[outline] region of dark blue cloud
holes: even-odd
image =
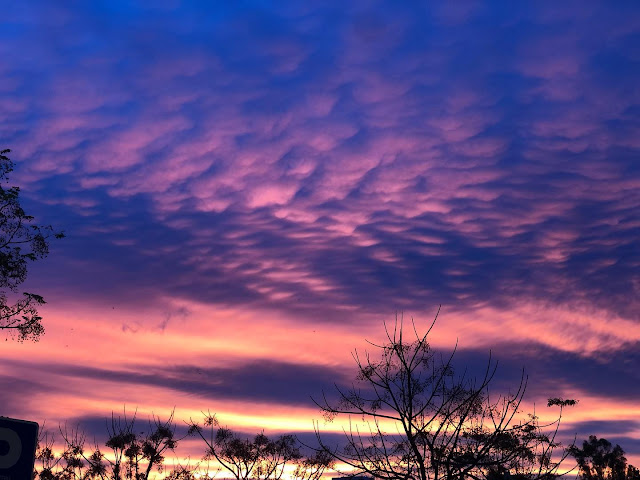
[[[213,402],[217,399],[231,399],[241,401],[246,398],[262,402],[307,407],[313,405],[311,396],[321,396],[324,390],[330,395],[334,386],[350,382],[344,371],[327,367],[280,362],[266,359],[227,368],[208,368],[195,365],[178,365],[151,369],[147,366],[131,366],[131,370],[119,370],[67,364],[58,364],[42,367],[42,372],[63,382],[65,378],[84,379],[100,379],[104,384],[104,388],[112,391],[117,390],[119,384],[130,384],[160,387],[201,398],[203,402],[202,408],[210,408],[204,403]],[[27,392],[39,386],[22,380],[23,387],[19,390]],[[22,366],[20,362],[11,363]]]

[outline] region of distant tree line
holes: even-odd
[[[103,448],[96,444],[88,444],[86,434],[75,428],[70,430],[65,427],[59,427],[62,452],[55,455],[55,436],[49,431],[41,431],[36,454],[36,467],[32,478],[43,480],[99,479],[104,480],[149,480],[163,474],[166,480],[191,480],[222,474],[238,480],[281,480],[288,465],[293,468],[287,475],[297,480],[318,480],[327,468],[333,465],[332,458],[318,450],[305,457],[301,452],[301,445],[294,435],[281,435],[276,438],[271,438],[261,432],[250,438],[245,438],[226,427],[220,426],[215,415],[207,414],[202,427],[192,421],[187,436],[192,435],[200,438],[205,446],[205,453],[202,459],[194,464],[178,464],[168,472],[165,463],[167,452],[176,453],[178,442],[185,439],[176,437],[176,427],[172,413],[166,421],[154,416],[147,429],[139,431],[135,424],[135,415],[130,419],[112,416],[106,427],[108,437]]]
[[[108,438],[102,450],[98,445],[88,445],[86,435],[77,429],[60,428],[63,452],[54,455],[54,435],[46,431],[41,433],[37,450],[37,462],[33,478],[43,480],[97,479],[104,480],[147,480],[161,477],[167,480],[192,480],[216,476],[238,480],[280,480],[284,477],[296,480],[319,480],[328,469],[335,468],[334,455],[320,448],[306,456],[301,453],[301,445],[294,435],[282,435],[274,439],[261,432],[250,438],[243,437],[226,427],[221,427],[214,415],[206,414],[202,426],[192,423],[188,434],[201,438],[205,447],[205,453],[199,462],[174,465],[170,470],[165,464],[165,455],[170,451],[175,454],[179,439],[175,435],[173,414],[165,423],[155,416],[145,432],[134,431],[135,415],[130,421],[112,416],[111,422],[107,424]],[[618,445],[613,446],[608,440],[591,435],[581,448],[573,445],[568,448],[568,454],[576,459],[578,471],[577,477],[582,480],[640,480],[640,470],[627,462],[622,448]],[[534,474],[512,473],[504,467],[499,466],[487,470],[485,478],[489,480],[509,480],[538,478],[555,479],[564,474],[544,472],[541,476]],[[374,477],[353,471],[347,475],[360,479]],[[478,477],[472,474],[467,477],[457,477],[473,479]],[[405,474],[405,480],[416,478]],[[285,475],[287,466],[290,471]]]

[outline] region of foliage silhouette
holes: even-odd
[[[603,438],[598,439],[596,435],[590,435],[588,440],[583,441],[582,449],[574,445],[570,450],[570,454],[577,459],[579,471],[579,477],[584,480],[640,480],[640,471],[632,465],[627,465],[627,461],[624,450],[616,444],[614,448],[609,441]]]
[[[175,452],[179,441],[185,439],[175,437],[174,411],[165,422],[154,416],[146,431],[140,432],[135,428],[135,415],[128,421],[125,411],[124,418],[111,416],[111,421],[106,424],[108,436],[104,446],[110,451],[106,455],[98,445],[88,446],[86,435],[78,428],[58,427],[64,444],[62,453],[55,455],[55,437],[43,428],[37,446],[34,480],[68,480],[73,479],[126,480],[151,480],[154,473],[164,474],[164,480],[191,480],[214,477],[222,469],[231,472],[238,480],[281,480],[287,466],[293,467],[290,475],[295,480],[319,480],[325,470],[333,464],[333,459],[320,451],[308,457],[302,455],[296,439],[293,435],[282,435],[273,441],[261,432],[252,440],[241,438],[229,429],[220,427],[212,414],[205,417],[205,426],[211,427],[211,441],[204,436],[204,429],[193,422],[190,423],[189,435],[199,435],[207,445],[207,453],[203,461],[192,465],[189,458],[186,464],[177,463],[169,472],[165,467],[165,455],[168,450]],[[211,465],[212,460],[221,466]]]
[[[319,480],[326,468],[332,465],[332,458],[321,451],[311,456],[305,458],[301,452],[296,439],[293,435],[282,435],[273,441],[262,432],[257,434],[253,439],[243,438],[228,428],[221,426],[215,414],[207,412],[204,417],[202,426],[192,420],[189,425],[189,434],[200,438],[207,445],[204,460],[215,460],[237,480],[281,480],[287,465],[294,464],[293,478],[300,480]]]
[[[34,217],[25,213],[19,202],[19,187],[4,188],[0,184],[0,288],[7,288],[16,294],[19,285],[26,280],[28,262],[46,257],[49,252],[48,239],[52,236],[59,238],[65,237],[62,232],[54,233],[51,226],[30,225]],[[46,303],[42,296],[32,293],[24,292],[21,298],[11,305],[4,291],[0,291],[0,330],[17,333],[19,342],[28,339],[37,341],[44,332],[44,328],[41,323],[42,317],[38,314],[37,307]],[[10,149],[0,150],[0,181],[8,181],[8,175],[13,169],[13,162],[6,156]]]
[[[112,414],[111,421],[107,426],[108,438],[105,444],[111,452],[110,456],[105,455],[97,444],[88,452],[86,446],[86,435],[77,428],[69,429],[60,427],[60,433],[64,441],[64,450],[59,456],[54,454],[54,436],[44,430],[40,435],[35,459],[40,463],[39,471],[34,472],[34,478],[41,480],[91,479],[110,480],[149,480],[153,471],[162,472],[166,450],[175,450],[178,441],[175,437],[175,429],[172,413],[166,422],[154,416],[149,422],[149,429],[145,432],[134,432],[135,415],[128,421],[125,413],[124,418],[116,417]],[[189,478],[184,476],[174,476],[175,480]]]
[[[312,455],[303,459],[297,465],[292,475],[294,480],[319,480],[326,469],[334,467],[335,463],[333,456],[322,450],[318,450]]]
[[[340,415],[348,415],[350,428],[345,429],[346,446],[342,448],[330,446],[323,442],[317,423],[316,435],[323,451],[354,469],[353,474],[364,474],[385,480],[419,480],[460,479],[492,480],[506,476],[528,479],[542,479],[555,478],[560,464],[569,453],[565,450],[554,458],[554,450],[562,446],[556,439],[563,408],[576,404],[575,400],[549,399],[549,406],[559,406],[560,413],[556,421],[542,426],[537,416],[532,414],[515,424],[514,419],[522,401],[527,382],[524,372],[516,393],[493,400],[490,396],[488,386],[496,371],[496,365],[489,359],[483,378],[478,382],[469,378],[456,376],[452,364],[454,352],[446,360],[437,356],[426,339],[437,320],[437,315],[425,334],[419,334],[413,321],[410,342],[397,316],[392,331],[385,325],[387,342],[381,345],[373,344],[381,355],[375,359],[366,352],[363,356],[356,351],[352,354],[358,369],[358,384],[345,391],[336,385],[338,400],[331,403],[324,394],[321,402],[316,401],[328,422]],[[354,418],[361,418],[363,426],[354,425]],[[555,425],[549,434],[542,430]]]

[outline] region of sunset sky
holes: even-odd
[[[402,314],[424,330],[443,306],[429,341],[434,348],[449,352],[458,341],[458,364],[481,372],[490,355],[499,362],[493,391],[505,393],[517,385],[523,367],[530,378],[524,406],[546,416],[548,396],[579,399],[563,420],[562,438],[601,436],[623,446],[631,463],[640,464],[640,3],[631,1],[491,2],[364,1],[264,1],[206,2],[167,0],[149,2],[32,0],[4,3],[0,33],[0,149],[9,148],[16,167],[9,184],[20,185],[22,206],[39,222],[64,231],[68,238],[52,241],[50,257],[32,264],[23,289],[44,295],[44,337],[37,343],[2,342],[0,350],[0,415],[45,422],[52,428],[65,421],[101,436],[110,411],[166,416],[175,406],[178,423],[209,409],[224,423],[245,432],[310,432],[321,415],[309,397],[350,382],[354,375],[352,350],[383,339],[383,324]],[[184,443],[198,456],[202,446]]]

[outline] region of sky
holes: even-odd
[[[499,363],[493,388],[504,393],[517,385],[523,367],[529,379],[524,406],[545,416],[547,397],[576,398],[580,403],[564,413],[561,435],[569,440],[595,434],[622,445],[631,463],[640,464],[640,6],[635,2],[566,1],[562,2],[266,1],[208,2],[160,0],[153,2],[35,0],[4,5],[0,44],[0,139],[16,166],[9,183],[21,186],[21,203],[37,222],[65,232],[67,238],[52,241],[50,257],[32,264],[23,289],[44,295],[44,337],[37,343],[2,342],[0,356],[0,414],[55,426],[66,421],[99,436],[111,411],[166,416],[175,407],[180,422],[210,409],[226,424],[241,431],[307,434],[321,415],[309,397],[351,381],[355,372],[351,352],[384,338],[383,324],[401,315],[425,330],[442,307],[429,341],[434,348],[449,352],[458,341],[456,360],[480,372],[490,355]],[[184,443],[196,453],[200,444]]]

